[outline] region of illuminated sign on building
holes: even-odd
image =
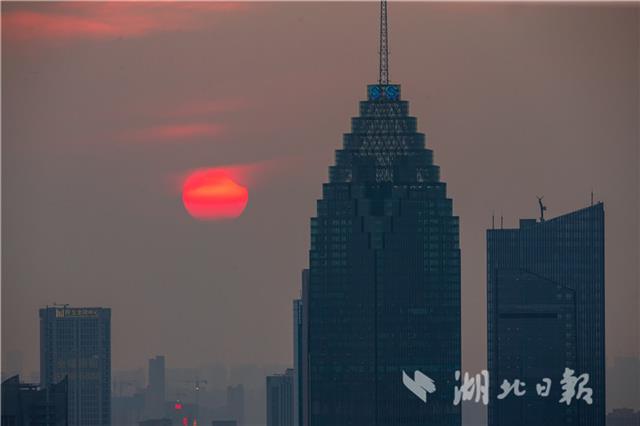
[[[56,309],[56,318],[77,317],[89,317],[94,318],[98,316],[98,313],[96,309],[90,309],[84,308],[76,309],[72,308],[68,309]]]

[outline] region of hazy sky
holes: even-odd
[[[22,351],[27,372],[38,368],[39,350],[38,308],[54,303],[112,307],[112,362],[114,370],[141,366],[154,354],[165,354],[170,367],[213,363],[289,363],[292,358],[291,300],[299,295],[300,271],[308,262],[309,223],[329,167],[368,84],[377,80],[377,3],[251,3],[235,4],[73,3],[2,3],[2,352]],[[392,2],[389,7],[392,82],[402,84],[403,95],[435,155],[461,223],[464,369],[476,371],[486,364],[485,229],[490,226],[492,211],[504,214],[505,226],[515,226],[519,217],[537,217],[536,195],[544,195],[550,218],[588,205],[591,189],[606,208],[606,258],[607,358],[638,354],[638,263],[639,5],[407,4]],[[189,217],[181,203],[180,182],[192,169],[223,165],[241,167],[250,193],[246,213],[232,221],[202,222]]]

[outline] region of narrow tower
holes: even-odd
[[[460,407],[453,405],[456,370],[460,369],[460,274],[459,225],[444,183],[439,179],[439,167],[433,163],[433,152],[425,146],[425,135],[418,132],[416,119],[409,115],[408,101],[402,100],[400,86],[389,82],[386,1],[381,3],[379,82],[367,87],[367,100],[360,102],[360,116],[352,119],[352,132],[344,135],[342,149],[337,150],[335,165],[329,168],[329,182],[323,185],[323,197],[317,204],[317,215],[311,219],[311,235],[307,321],[307,341],[308,387],[305,418],[310,426],[389,426],[460,425]],[[435,381],[437,390],[424,402],[403,385],[403,371],[412,377],[417,369]]]

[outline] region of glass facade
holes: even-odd
[[[41,374],[42,385],[46,387],[68,377],[68,426],[111,426],[110,345],[110,308],[68,308],[49,307],[40,310]]]
[[[303,381],[302,377],[303,351],[303,338],[302,334],[303,322],[303,303],[301,299],[297,299],[293,301],[293,344],[294,374],[293,395],[294,426],[302,426],[303,422],[302,412],[303,402]]]
[[[295,426],[293,404],[294,373],[293,369],[287,369],[284,374],[271,375],[266,377],[267,426]]]
[[[311,219],[311,236],[307,323],[308,399],[306,421],[310,426],[371,425],[460,425],[460,407],[453,404],[454,372],[460,368],[460,273],[459,220],[453,215],[452,200],[446,196],[446,184],[439,179],[439,167],[433,164],[433,152],[425,147],[425,135],[417,132],[417,120],[409,115],[408,101],[401,100],[400,85],[369,85],[367,100],[360,103],[360,116],[352,119],[352,132],[344,135],[343,148],[336,152],[336,164],[330,168],[330,182],[323,185],[323,197],[317,204],[317,216]],[[415,369],[435,380],[437,389],[425,403],[403,386],[402,371],[413,377]]]
[[[521,220],[519,229],[488,230],[487,235],[488,363],[491,376],[490,387],[489,426],[527,426],[550,425],[605,426],[604,251],[604,205],[600,203],[590,207],[546,221]],[[576,377],[584,373],[590,374],[587,385],[593,392],[591,406],[582,400],[573,400],[571,404],[560,403],[563,390],[560,382],[565,368],[574,369]],[[513,381],[519,379],[526,383],[526,394],[520,397],[511,396],[497,400],[503,380]],[[549,397],[539,396],[535,387],[544,377],[552,380]]]

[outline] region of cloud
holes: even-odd
[[[168,115],[176,117],[181,117],[186,116],[190,117],[199,116],[204,116],[228,112],[234,112],[246,109],[250,103],[244,99],[236,98],[229,98],[231,99],[209,100],[203,100],[187,102],[177,106],[172,111],[168,111]]]
[[[220,124],[221,114],[243,110],[250,104],[246,100],[238,98],[210,100],[205,99],[185,101],[174,106],[167,107],[167,103],[141,105],[134,106],[129,113],[155,121],[160,121],[162,124],[148,126],[143,128],[131,130],[120,135],[119,139],[125,141],[139,142],[168,141],[179,141],[196,140],[203,137],[216,137],[229,130],[227,125]],[[163,124],[169,121],[175,124]]]
[[[159,142],[192,140],[204,137],[215,137],[220,135],[223,131],[223,126],[219,124],[205,123],[185,123],[181,124],[159,125],[136,130],[127,133],[123,135],[122,139],[135,142]]]
[[[139,37],[155,32],[199,29],[210,23],[210,16],[215,13],[242,10],[249,6],[245,3],[225,3],[221,2],[201,3],[192,3],[100,2],[66,2],[52,4],[44,3],[3,5],[2,12],[3,37],[15,41],[29,41],[33,40],[60,41],[83,39],[95,40],[119,37]]]

